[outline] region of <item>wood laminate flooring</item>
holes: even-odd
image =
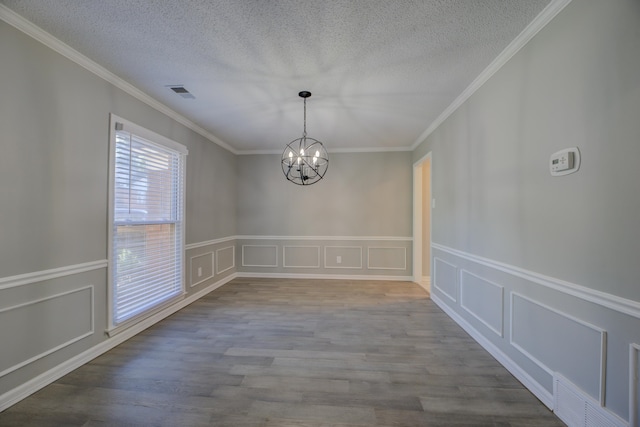
[[[417,284],[405,282],[322,280],[235,279],[189,306],[69,374],[0,414],[0,426],[230,426],[234,427],[423,426],[562,426],[562,422],[430,300]]]

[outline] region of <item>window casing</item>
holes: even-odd
[[[184,296],[183,270],[184,238],[184,183],[186,148],[181,145],[118,117],[111,115],[110,174],[109,291],[109,309],[110,333],[129,325],[172,300]]]

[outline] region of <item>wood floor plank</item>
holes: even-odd
[[[420,286],[407,282],[273,279],[236,279],[1,413],[0,426],[167,426],[300,427],[515,426],[532,427],[564,425],[555,416],[428,298]]]

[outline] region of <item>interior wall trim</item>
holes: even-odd
[[[473,316],[476,320],[484,325],[491,331],[501,338],[504,336],[504,312],[505,308],[504,303],[504,287],[470,272],[464,269],[460,269],[459,274],[459,281],[460,287],[459,291],[460,295],[460,305],[469,315]],[[490,285],[499,290],[500,294],[499,308],[498,308],[500,315],[500,324],[497,328],[489,323],[486,319],[482,318],[480,314],[475,312],[473,309],[465,304],[465,282],[464,277],[465,275],[472,276]]]
[[[258,267],[275,268],[279,267],[278,252],[278,245],[242,245],[241,249],[242,253],[241,255],[242,261],[242,267]],[[245,254],[245,248],[252,248],[250,247],[257,248],[272,248],[274,252],[275,256],[275,264],[249,264],[245,262],[246,257]]]
[[[51,269],[0,278],[0,290],[44,281],[100,269],[107,268],[108,264],[108,260],[99,260]]]
[[[265,235],[239,235],[234,237],[239,240],[309,240],[332,241],[412,241],[413,237],[395,236],[279,236],[271,235],[273,236]]]
[[[572,296],[588,301],[631,316],[640,319],[640,302],[638,302],[595,290],[563,280],[558,279],[504,263],[475,255],[432,242],[431,248],[436,249],[476,263],[482,265],[507,273]]]
[[[176,312],[223,285],[239,276],[234,273],[222,279],[153,315],[115,336],[105,340],[85,351],[9,391],[0,396],[0,411],[4,410],[67,374],[106,352],[165,318]]]
[[[640,387],[640,374],[639,370],[640,356],[640,344],[633,343],[630,344],[629,365],[629,425],[633,427],[640,426],[640,418],[638,415],[639,411],[640,399],[639,391]]]
[[[367,268],[370,270],[407,270],[407,247],[397,247],[371,246],[367,248]],[[371,250],[402,250],[403,255],[402,256],[403,261],[403,265],[398,267],[380,266],[373,265],[371,261]]]
[[[295,273],[261,273],[238,272],[236,277],[245,278],[264,278],[287,279],[310,279],[333,280],[371,280],[394,281],[413,282],[413,276],[398,276],[376,275],[350,275],[328,274],[317,274]]]
[[[216,274],[221,274],[225,272],[234,268],[235,266],[235,246],[228,246],[216,250],[216,262],[215,264]],[[220,269],[220,256],[218,253],[222,251],[228,250],[231,249],[231,265],[221,270]]]
[[[189,262],[190,282],[190,287],[194,287],[214,277],[215,274],[214,269],[214,262],[215,260],[214,253],[211,251],[205,253],[197,255],[190,257]],[[211,275],[206,277],[202,278],[195,283],[191,274],[193,270],[193,261],[197,258],[205,257],[209,254],[211,261]]]
[[[432,284],[434,288],[440,292],[454,303],[457,303],[458,284],[457,282],[458,280],[457,267],[449,262],[445,261],[438,257],[433,257],[433,276],[434,280]],[[449,292],[441,287],[438,283],[438,266],[439,262],[452,268],[456,271],[456,282],[454,285],[454,289],[455,293],[453,295]]]
[[[410,147],[413,151],[450,116],[481,87],[519,51],[562,10],[572,1],[570,0],[552,0],[538,15],[472,82],[431,124],[418,138]]]
[[[509,337],[509,344],[529,359],[553,378],[554,374],[554,370],[549,367],[516,342],[513,332],[514,316],[514,299],[517,297],[536,305],[587,328],[592,330],[600,335],[599,370],[599,383],[598,400],[603,407],[605,403],[606,366],[606,348],[607,332],[603,329],[562,312],[516,292],[511,292],[511,300],[510,304],[511,310],[511,315]]]
[[[227,237],[199,242],[189,244],[185,245],[185,250],[190,250],[202,247],[219,244],[235,240],[237,236],[229,236]]]
[[[282,249],[282,258],[283,264],[282,262],[284,268],[320,268],[320,246],[296,246],[284,245]],[[287,249],[297,249],[316,249],[316,265],[288,265],[286,257]]]
[[[0,4],[0,18],[9,24],[63,56],[132,96],[204,137],[214,143],[234,154],[238,154],[238,151],[214,135],[198,125],[119,77],[113,73],[87,57],[5,6]]]
[[[363,247],[361,246],[330,246],[326,245],[324,248],[324,269],[362,269]],[[357,249],[359,252],[359,265],[355,266],[344,265],[338,266],[329,266],[327,262],[327,249]]]
[[[524,370],[495,345],[490,340],[477,330],[453,309],[436,295],[431,294],[431,299],[448,315],[470,335],[500,363],[510,372],[542,402],[548,408],[553,411],[553,395],[543,387]]]
[[[31,357],[0,372],[0,378],[49,355],[57,351],[81,340],[94,334],[95,330],[94,309],[94,289],[93,285],[90,285],[56,294],[46,297],[1,309],[0,314],[6,312],[36,304],[53,299],[60,298],[69,295],[87,290],[90,292],[89,323],[87,331],[81,334]]]

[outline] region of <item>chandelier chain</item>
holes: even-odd
[[[304,119],[303,124],[304,122],[303,133],[303,138],[306,138],[307,133],[306,130],[306,98],[304,98]]]

